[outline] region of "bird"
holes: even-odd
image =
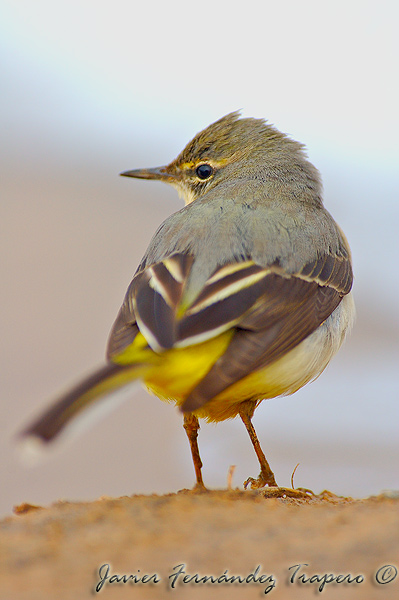
[[[218,422],[239,416],[248,433],[260,465],[259,477],[248,477],[243,486],[253,489],[277,487],[275,476],[262,449],[252,421],[255,410],[264,400],[292,394],[319,376],[339,349],[353,324],[355,312],[352,290],[353,277],[351,253],[346,237],[323,204],[321,177],[308,158],[304,146],[263,119],[242,117],[237,110],[224,116],[198,133],[172,162],[162,167],[124,171],[121,176],[159,181],[172,185],[184,200],[184,207],[168,217],[156,231],[133,277],[111,331],[106,352],[106,363],[62,396],[22,432],[22,438],[44,445],[52,440],[89,406],[108,395],[112,403],[112,392],[138,379],[154,395],[179,407],[191,450],[196,480],[195,489],[205,489],[198,443],[199,421]]]

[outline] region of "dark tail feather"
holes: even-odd
[[[141,376],[143,372],[143,365],[125,366],[109,363],[92,374],[63,396],[34,422],[21,433],[22,438],[33,437],[43,442],[48,442],[58,435],[72,419],[100,398],[126,385]]]

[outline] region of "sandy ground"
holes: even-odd
[[[362,500],[339,497],[327,491],[318,496],[307,495],[302,498],[264,498],[262,492],[228,490],[199,493],[186,491],[164,496],[139,496],[116,498],[103,498],[91,503],[59,502],[47,508],[20,505],[0,525],[0,600],[73,599],[83,600],[98,597],[107,599],[144,598],[193,599],[206,598],[229,599],[270,597],[284,599],[313,598],[322,593],[326,598],[353,599],[391,599],[399,597],[399,574],[395,579],[395,567],[399,569],[399,495],[392,492]],[[205,576],[224,577],[241,576],[243,582],[195,583],[195,574],[198,579]],[[346,581],[325,583],[323,591],[318,591],[325,575],[346,577]],[[114,575],[134,576],[142,581],[113,582]],[[320,581],[302,582],[318,574]]]

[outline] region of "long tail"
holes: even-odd
[[[33,438],[42,442],[49,442],[61,432],[74,418],[100,398],[123,387],[143,375],[143,365],[123,366],[109,363],[96,371],[81,382],[64,395],[35,421],[21,433],[22,438]]]

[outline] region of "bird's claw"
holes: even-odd
[[[265,475],[261,472],[257,478],[249,477],[244,483],[244,489],[248,489],[246,488],[250,485],[250,489],[259,489],[267,486],[274,487],[278,487],[274,477],[274,474],[271,472]]]

